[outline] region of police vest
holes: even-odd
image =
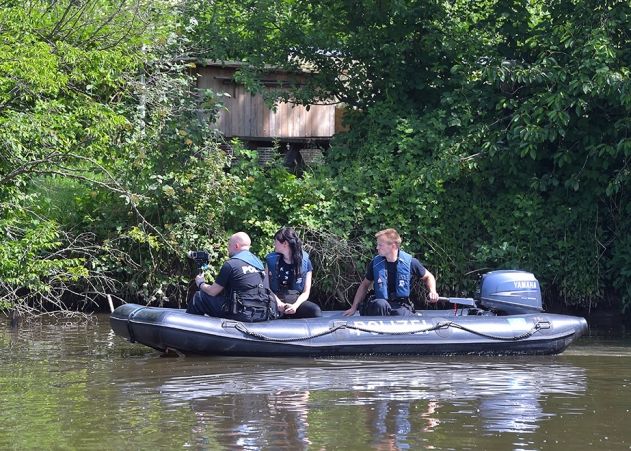
[[[282,258],[282,254],[273,252],[266,255],[266,261],[270,275],[270,287],[273,292],[278,292],[279,288],[278,273],[279,273],[280,259]],[[302,264],[299,277],[294,277],[292,282],[293,282],[289,289],[298,291],[300,294],[304,291],[306,275],[308,271],[310,261],[309,256],[304,250],[302,253]]]
[[[411,268],[411,262],[413,257],[409,254],[399,249],[397,266],[396,267],[396,292],[393,298],[408,298],[410,294]],[[374,281],[373,280],[375,298],[389,300],[388,285],[388,274],[386,262],[386,258],[382,256],[377,256],[373,258],[372,264]]]
[[[255,268],[260,271],[264,271],[264,266],[260,259],[250,252],[246,250],[243,250],[232,256],[231,258],[238,259],[245,262],[249,264]]]
[[[232,309],[236,309],[239,307],[235,305],[235,297],[244,304],[253,303],[262,303],[266,305],[270,302],[269,296],[264,287],[263,282],[265,274],[264,271],[264,266],[260,259],[250,252],[246,250],[243,250],[232,256],[231,259],[238,259],[255,268],[260,277],[260,281],[256,287],[246,290],[234,290],[230,295],[230,299],[232,303]]]

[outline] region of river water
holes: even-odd
[[[0,449],[128,449],[361,450],[370,449],[505,450],[592,449],[631,450],[631,334],[626,329],[594,329],[558,357],[401,357],[308,359],[282,358],[162,357],[159,353],[141,345],[128,343],[110,332],[108,315],[95,315],[89,321],[43,320],[11,329],[7,322],[0,323]]]

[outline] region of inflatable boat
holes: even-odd
[[[561,353],[574,341],[587,331],[587,321],[582,317],[543,313],[539,283],[530,272],[501,270],[485,274],[482,279],[479,299],[467,298],[444,298],[450,305],[449,309],[417,311],[413,316],[394,316],[382,317],[358,316],[344,317],[341,311],[324,311],[322,317],[306,319],[283,319],[253,323],[245,323],[232,320],[187,314],[184,310],[125,304],[115,309],[111,316],[111,326],[115,334],[128,340],[148,346],[162,352],[172,351],[181,354],[244,356],[313,356],[386,355],[456,355],[471,354],[494,355],[540,355]]]

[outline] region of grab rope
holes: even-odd
[[[243,323],[235,322],[234,325],[235,329],[245,334],[258,339],[266,341],[282,343],[308,340],[331,334],[339,330],[344,329],[355,330],[368,333],[373,333],[383,335],[410,335],[429,332],[442,329],[447,329],[451,327],[459,329],[476,335],[495,340],[506,341],[518,341],[528,338],[541,329],[549,328],[550,324],[546,321],[536,323],[531,330],[521,335],[512,337],[502,337],[481,332],[474,330],[450,321],[446,322],[438,323],[434,326],[427,328],[409,331],[393,332],[375,330],[353,325],[345,324],[341,324],[319,333],[302,337],[282,338],[277,338],[271,337],[249,330]]]
[[[476,335],[491,339],[503,341],[519,341],[530,337],[539,330],[544,329],[549,329],[551,324],[547,321],[538,321],[531,330],[521,335],[512,337],[504,337],[488,334],[473,330],[459,324],[452,322],[448,323],[449,327],[453,327]]]

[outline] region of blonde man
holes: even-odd
[[[413,313],[413,306],[410,300],[411,282],[413,276],[419,277],[425,284],[429,293],[429,300],[433,303],[437,302],[439,297],[436,288],[436,279],[417,259],[400,249],[402,239],[395,229],[390,228],[380,231],[375,235],[377,242],[376,249],[378,253],[367,266],[366,274],[355,295],[352,306],[344,312],[345,317],[355,314],[366,295],[372,284],[375,294],[373,299],[368,300],[361,312],[362,315],[373,316],[406,316]]]

